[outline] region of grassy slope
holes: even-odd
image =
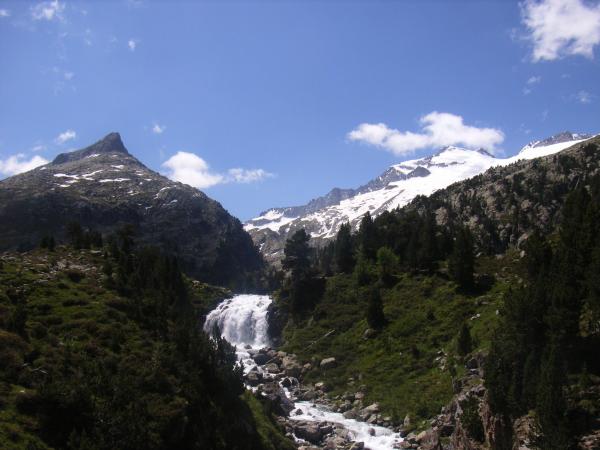
[[[103,287],[101,272],[103,259],[100,254],[87,251],[75,252],[60,247],[56,252],[36,251],[22,255],[3,255],[0,270],[0,449],[48,448],[38,436],[39,425],[35,416],[20,412],[18,405],[22,399],[33,392],[25,387],[45,376],[44,372],[64,361],[66,352],[72,355],[83,354],[92,355],[96,353],[111,357],[120,363],[143,365],[161,353],[161,341],[128,317],[121,309],[126,300]],[[251,410],[266,449],[271,447],[270,441],[286,442],[255,399],[245,393],[244,398]],[[194,282],[190,284],[193,303],[199,311],[207,311],[230,293],[226,290]],[[21,290],[26,291],[27,305],[26,339],[7,331],[9,317],[14,308],[12,299]],[[83,278],[69,277],[68,272],[83,274]],[[16,385],[6,380],[18,380]]]
[[[519,282],[511,267],[518,266],[518,255],[512,251],[500,258],[478,258],[478,273],[496,279],[488,288],[472,295],[464,295],[456,291],[456,286],[441,274],[430,276],[399,274],[396,285],[383,291],[384,310],[388,325],[375,337],[365,340],[362,335],[368,327],[365,317],[366,306],[366,288],[358,287],[350,275],[337,275],[328,279],[325,295],[310,318],[301,323],[289,324],[284,331],[285,345],[284,350],[296,353],[304,360],[312,361],[315,367],[322,358],[334,356],[338,363],[337,367],[326,371],[315,369],[308,373],[307,381],[326,381],[333,390],[333,395],[348,391],[354,393],[361,384],[367,386],[366,404],[376,401],[381,403],[384,414],[390,415],[396,421],[400,421],[408,414],[414,419],[424,420],[439,412],[441,407],[449,401],[452,395],[452,379],[450,366],[455,366],[459,376],[463,369],[456,354],[456,336],[464,320],[469,324],[476,348],[485,350],[489,345],[492,332],[497,320],[496,311],[501,308],[503,294],[512,283]],[[439,358],[442,349],[448,357],[443,370]],[[321,338],[332,330],[336,330],[331,336]],[[477,314],[481,315],[471,320]]]

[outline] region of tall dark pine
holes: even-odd
[[[284,250],[284,258],[282,262],[283,268],[291,272],[292,279],[301,279],[310,271],[310,256],[311,250],[308,243],[309,243],[310,238],[304,229],[300,229],[293,234],[292,237],[287,240]]]
[[[473,287],[474,281],[474,258],[473,241],[472,236],[468,228],[462,227],[457,232],[456,238],[454,245],[453,251],[450,257],[449,266],[449,273],[453,280],[463,289],[469,289]]]
[[[378,330],[382,328],[385,324],[385,318],[383,308],[383,304],[379,289],[375,288],[371,291],[369,298],[366,317],[368,323],[371,328]]]
[[[468,325],[464,322],[459,333],[457,343],[457,351],[460,356],[465,356],[472,351],[473,348],[472,339]]]
[[[350,226],[349,222],[341,225],[340,229],[338,232],[335,243],[335,258],[338,269],[342,272],[349,273],[353,270],[355,262],[353,251],[352,239]]]
[[[283,269],[290,271],[291,275],[289,281],[289,293],[291,308],[294,313],[298,313],[305,309],[314,301],[311,286],[311,250],[308,244],[310,239],[304,229],[300,229],[293,234],[286,242],[284,250],[285,257],[282,262]]]
[[[357,237],[358,241],[359,249],[363,256],[374,261],[378,247],[377,229],[369,212],[367,212],[361,220]]]

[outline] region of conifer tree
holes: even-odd
[[[376,330],[379,330],[384,327],[385,323],[385,318],[383,308],[383,304],[380,292],[378,288],[375,288],[371,290],[368,301],[368,305],[366,317],[368,323],[370,327]]]
[[[357,237],[359,250],[364,257],[371,260],[374,260],[376,256],[376,252],[378,248],[378,244],[377,229],[370,213],[368,210],[361,220]]]
[[[291,272],[292,279],[297,280],[305,277],[308,273],[310,269],[310,258],[311,250],[309,246],[309,242],[310,238],[304,229],[300,229],[293,234],[286,242],[284,250],[284,258],[282,262],[283,268]]]
[[[387,247],[381,247],[377,252],[377,267],[379,275],[379,279],[382,283],[386,285],[390,285],[394,280],[394,276],[398,267],[398,259],[391,249]]]
[[[457,232],[456,239],[454,243],[453,251],[450,257],[449,264],[449,272],[452,279],[463,289],[469,289],[473,287],[474,281],[474,255],[472,235],[467,227],[461,227]]]
[[[350,226],[349,222],[341,225],[340,229],[336,237],[335,246],[335,258],[338,269],[342,272],[347,273],[351,273],[354,267],[355,261],[353,251],[352,239]]]
[[[457,341],[457,351],[460,356],[465,356],[472,351],[473,348],[472,339],[468,325],[464,322],[460,330]]]

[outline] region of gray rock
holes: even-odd
[[[320,368],[325,370],[336,367],[337,363],[335,357],[331,357],[327,358],[324,358],[320,363]]]
[[[294,425],[294,432],[297,437],[305,440],[313,444],[319,444],[323,436],[322,431],[319,427],[317,423],[313,422],[299,422]]]

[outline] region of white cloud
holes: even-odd
[[[212,171],[206,161],[194,153],[180,151],[163,163],[162,166],[168,169],[167,177],[175,181],[178,181],[200,189],[208,188],[219,184],[232,183],[246,183],[257,182],[274,175],[262,169],[251,169],[235,168],[229,169],[226,174],[222,174]]]
[[[253,169],[233,168],[228,170],[228,181],[239,183],[250,183],[260,181],[266,178],[274,177],[274,175],[262,169]]]
[[[0,9],[0,18],[3,18],[10,17],[10,11],[6,9]]]
[[[526,81],[527,86],[523,88],[523,94],[525,95],[529,95],[532,91],[532,86],[533,86],[541,82],[541,76],[532,76]]]
[[[65,3],[62,3],[57,0],[50,1],[45,1],[37,4],[31,7],[31,16],[33,20],[44,20],[51,21],[56,20],[63,21],[64,19],[63,13],[65,8]]]
[[[69,129],[64,132],[59,134],[55,140],[57,144],[61,145],[67,142],[76,138],[77,136],[76,132],[73,130]]]
[[[193,153],[179,151],[165,162],[162,165],[170,170],[167,175],[170,179],[190,185],[199,189],[207,188],[221,183],[225,180],[221,174],[211,172],[208,164],[201,158]]]
[[[31,148],[31,151],[36,152],[40,152],[46,150],[47,147],[45,145],[41,144],[36,144],[35,146]]]
[[[73,72],[65,71],[63,74],[64,79],[68,81],[72,80],[75,74]]]
[[[139,40],[135,39],[129,39],[127,43],[129,50],[133,52],[134,51],[135,51],[139,42]]]
[[[592,98],[593,96],[588,92],[584,90],[582,90],[575,94],[575,96],[576,100],[583,104],[588,104],[592,102]]]
[[[380,147],[396,155],[401,156],[412,153],[419,149],[455,145],[462,145],[469,148],[484,148],[491,151],[504,140],[504,135],[501,130],[493,128],[481,128],[465,125],[461,116],[434,111],[420,118],[422,128],[421,132],[401,131],[390,128],[384,123],[373,124],[363,123],[347,135],[350,140],[363,142]]]
[[[166,126],[158,124],[159,123],[154,123],[151,130],[155,134],[161,134],[166,130]]]
[[[38,155],[33,156],[30,160],[27,160],[25,154],[19,153],[20,154],[13,155],[4,160],[0,160],[0,174],[6,176],[10,176],[31,170],[37,167],[48,163],[49,161]]]
[[[528,31],[527,39],[533,43],[533,51],[532,58],[534,62],[545,60],[550,61],[572,55],[580,55],[592,59],[594,47],[600,43],[600,4],[587,3],[582,0],[525,0],[521,5],[522,20]]]

